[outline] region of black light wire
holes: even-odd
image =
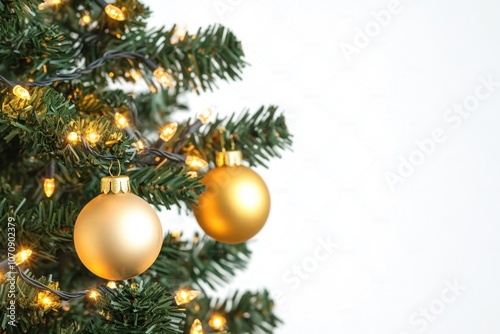
[[[152,71],[157,70],[158,65],[143,55],[135,52],[131,52],[115,50],[110,50],[103,55],[103,57],[96,60],[91,63],[84,69],[78,69],[71,73],[64,73],[38,81],[28,82],[30,81],[11,81],[0,75],[0,82],[8,86],[12,87],[16,85],[27,86],[47,86],[55,82],[73,80],[79,78],[84,75],[92,72],[96,69],[103,66],[108,60],[127,59],[137,59],[141,61]]]

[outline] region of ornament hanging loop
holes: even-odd
[[[112,160],[109,167],[109,175],[113,177],[115,177],[115,175],[112,174],[112,169],[114,161]],[[116,160],[118,165],[118,174],[116,176],[120,176],[121,174],[121,165],[119,160]]]

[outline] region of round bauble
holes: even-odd
[[[141,198],[129,192],[128,177],[123,176],[106,177],[101,180],[101,189],[104,193],[98,196],[88,203],[82,210],[76,221],[74,232],[74,242],[77,255],[85,266],[93,273],[102,278],[115,281],[128,279],[140,274],[149,268],[157,257],[161,249],[163,238],[162,226],[157,214],[149,204]]]
[[[267,186],[259,175],[251,169],[242,165],[232,166],[222,165],[211,170],[202,178],[202,182],[206,187],[206,191],[199,197],[198,205],[192,206],[195,216],[199,224],[206,234],[220,242],[231,244],[235,244],[247,241],[258,233],[264,225],[268,217],[270,209],[270,196]]]

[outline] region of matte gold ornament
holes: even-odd
[[[128,176],[110,176],[101,179],[101,194],[88,203],[82,210],[76,221],[74,232],[74,243],[77,254],[84,265],[93,273],[102,278],[113,281],[129,279],[142,273],[152,265],[161,250],[163,235],[162,227],[158,216],[154,210],[146,201],[130,192],[129,180]]]
[[[241,165],[242,156],[241,151],[226,151],[217,153],[216,162],[218,167],[211,170],[205,175],[202,181],[206,186],[206,191],[199,197],[198,206],[193,206],[194,214],[199,224],[206,234],[220,242],[234,244],[245,242],[257,234],[263,227],[268,217],[270,209],[270,196],[267,186],[259,175],[251,169]]]

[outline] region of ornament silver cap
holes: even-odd
[[[111,192],[115,194],[122,193],[130,193],[130,184],[128,176],[122,175],[124,176],[108,176],[101,178],[101,193],[107,194]]]

